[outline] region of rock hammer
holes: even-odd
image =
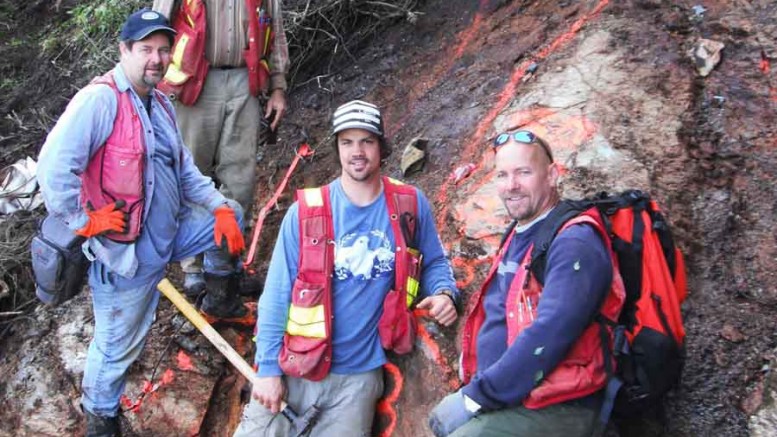
[[[256,374],[249,364],[231,346],[204,318],[183,296],[168,279],[164,278],[158,283],[157,287],[161,293],[167,297],[184,315],[237,369],[247,380],[254,384],[256,379]],[[293,427],[295,437],[305,436],[315,424],[321,411],[314,404],[300,417],[286,402],[282,400],[281,407],[281,414],[289,420]]]

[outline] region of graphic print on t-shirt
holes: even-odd
[[[379,230],[373,230],[366,233],[359,232],[347,234],[337,241],[335,248],[335,275],[338,280],[345,280],[351,278],[363,280],[368,280],[391,274],[394,268],[394,254],[389,241],[385,233]]]

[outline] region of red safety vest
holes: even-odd
[[[589,395],[603,388],[607,381],[601,335],[601,323],[594,321],[587,327],[559,365],[535,388],[531,391],[523,403],[526,408],[536,409]],[[505,306],[508,338],[508,346],[514,342],[521,332],[533,323],[543,289],[541,284],[529,273],[531,246],[517,270],[508,292]],[[485,318],[483,303],[484,296],[514,235],[513,231],[497,254],[486,280],[480,290],[471,298],[462,338],[462,379],[466,385],[475,374],[477,369],[477,336]],[[574,224],[586,223],[591,225],[601,234],[613,261],[613,279],[607,296],[600,310],[600,315],[613,323],[617,320],[625,298],[625,290],[605,227],[598,213],[593,209],[568,221],[559,232]],[[612,329],[607,327],[608,341],[612,342]]]
[[[127,203],[122,209],[128,215],[128,233],[109,232],[104,236],[115,241],[128,243],[136,240],[140,234],[142,226],[142,217],[144,210],[144,173],[146,158],[146,147],[142,123],[131,98],[130,91],[118,92],[112,71],[104,75],[94,78],[90,84],[102,84],[110,86],[116,94],[118,103],[112,132],[105,142],[90,159],[85,172],[81,176],[81,198],[85,209],[88,201],[95,210],[121,199]],[[167,112],[167,107],[164,103],[162,93],[153,92]],[[171,121],[175,123],[173,115],[168,112]]]
[[[207,31],[206,12],[203,0],[183,0],[179,11],[174,16],[173,27],[177,32],[172,50],[172,59],[165,77],[157,87],[172,99],[178,99],[183,105],[191,106],[196,102],[202,90],[210,66],[205,57],[205,47]],[[248,48],[242,51],[249,75],[249,90],[252,96],[257,96],[268,88],[270,75],[268,61],[274,37],[271,18],[262,7],[262,0],[245,0],[246,11],[253,11],[253,16],[248,22]]]
[[[332,276],[334,269],[334,231],[328,186],[301,190],[297,192],[299,211],[300,249],[298,274],[292,288],[292,296],[283,343],[279,357],[280,366],[286,375],[320,381],[330,372],[332,349]],[[406,239],[413,242],[415,231],[415,218],[417,214],[417,195],[416,188],[383,176],[383,183],[389,216],[396,243],[395,260],[395,288],[389,291],[383,302],[383,311],[378,328],[382,346],[399,354],[410,352],[414,343],[417,323],[411,309],[418,292],[421,267],[421,256],[416,249],[408,247]],[[402,225],[404,219],[407,223],[405,236]]]

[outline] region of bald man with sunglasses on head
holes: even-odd
[[[529,269],[531,248],[545,221],[561,201],[557,186],[559,172],[548,144],[530,131],[520,130],[497,135],[493,148],[496,154],[495,175],[498,193],[514,222],[480,291],[472,296],[462,339],[461,370],[464,387],[443,399],[432,411],[429,423],[435,436],[590,436],[595,428],[607,381],[598,323],[594,319],[604,307],[617,318],[623,299],[623,290],[617,286],[620,276],[613,270],[612,253],[602,236],[604,227],[597,213],[590,210],[567,222],[549,247],[542,284]]]

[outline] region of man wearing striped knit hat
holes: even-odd
[[[263,435],[286,436],[292,429],[292,423],[278,415],[283,400],[301,416],[313,406],[320,411],[308,435],[359,436],[370,435],[376,403],[383,392],[383,365],[387,362],[385,350],[400,354],[412,351],[416,323],[412,308],[425,309],[440,325],[449,326],[456,320],[459,296],[449,263],[443,251],[428,200],[417,188],[381,175],[381,163],[392,151],[385,137],[380,111],[375,105],[356,100],[338,107],[333,116],[334,149],[342,168],[341,175],[326,186],[301,190],[284,218],[272,257],[263,294],[259,302],[256,360],[258,371],[251,401],[246,407],[236,436]]]

